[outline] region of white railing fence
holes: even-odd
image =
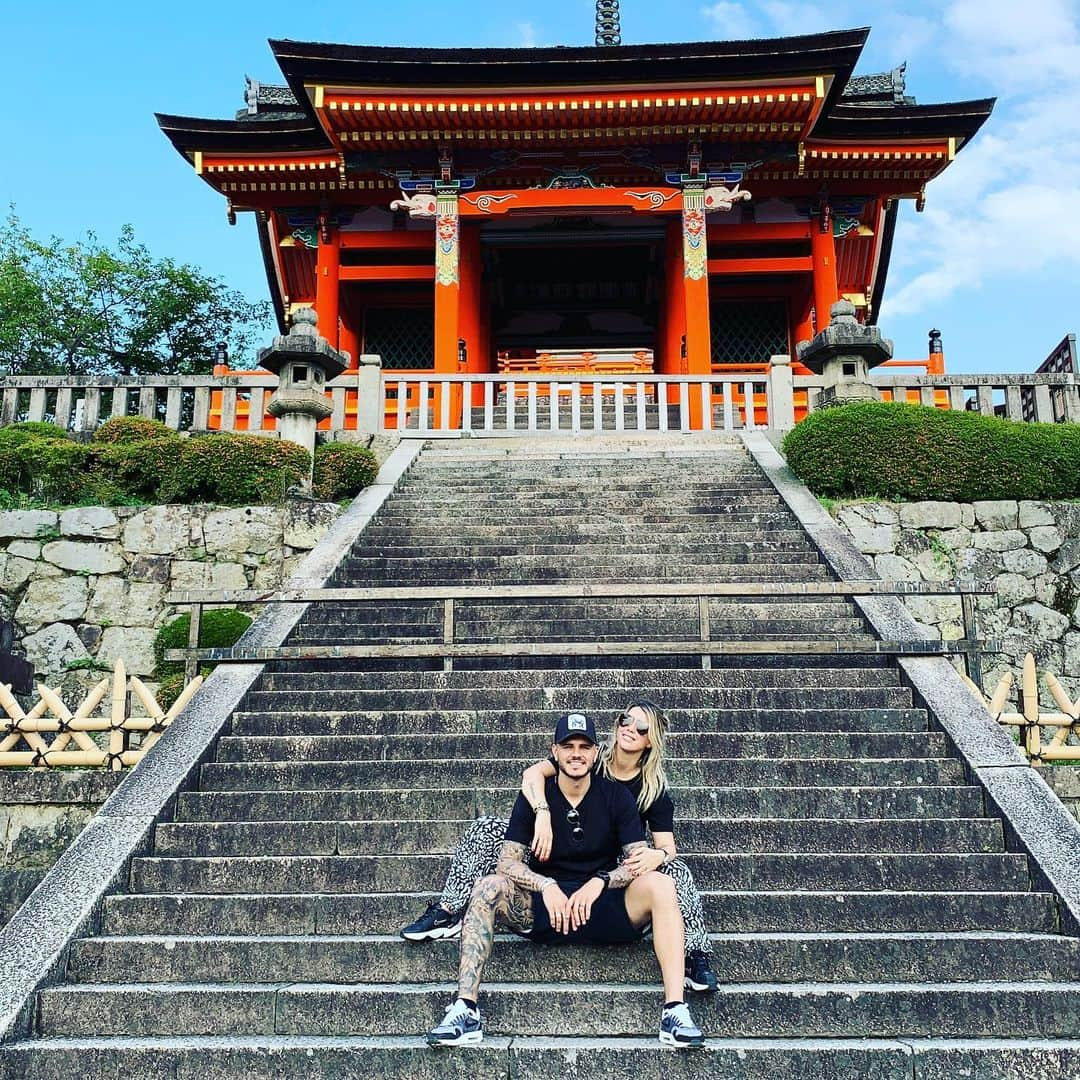
[[[772,425],[770,382],[768,375],[739,375],[688,376],[623,374],[615,375],[456,375],[424,372],[408,376],[397,373],[382,376],[384,431],[438,433],[461,431],[477,434],[512,432],[581,435],[586,433],[755,429]]]
[[[775,356],[766,372],[701,375],[617,374],[444,374],[431,371],[393,372],[370,366],[343,374],[326,385],[333,411],[322,431],[446,432],[582,434],[604,432],[788,429],[815,407],[824,382],[819,376],[793,376],[789,357]],[[273,435],[264,407],[279,384],[275,375],[264,372],[210,376],[12,376],[0,377],[0,427],[22,420],[48,420],[74,433],[90,433],[108,418],[133,415],[157,419],[176,431],[244,431]],[[885,398],[1030,422],[1080,422],[1080,375],[1070,372],[1011,375],[899,375],[872,371],[870,380]]]

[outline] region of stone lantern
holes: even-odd
[[[333,348],[316,330],[317,316],[312,308],[301,308],[295,313],[289,334],[276,336],[271,346],[261,351],[258,357],[258,364],[279,376],[279,385],[267,406],[267,412],[278,420],[277,428],[281,438],[303,446],[310,453],[314,452],[316,429],[319,421],[331,415],[333,406],[325,393],[326,383],[341,374],[348,366],[348,357]]]
[[[797,350],[799,360],[815,374],[824,376],[824,387],[817,398],[816,407],[820,408],[860,402],[881,400],[879,392],[870,382],[869,369],[891,358],[893,354],[893,341],[883,338],[879,327],[860,324],[855,317],[856,307],[850,302],[842,299],[831,307],[831,322],[810,341],[798,343]]]

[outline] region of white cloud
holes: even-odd
[[[739,40],[763,36],[763,28],[750,14],[743,5],[735,0],[718,0],[701,10],[701,14],[709,23],[716,36],[721,39]]]
[[[766,0],[760,6],[767,17],[774,32],[782,36],[815,33],[837,29],[837,11],[834,7],[827,14],[815,4],[795,2],[788,0]]]
[[[1003,82],[1011,92],[999,104],[986,129],[928,189],[928,210],[898,230],[895,270],[882,318],[939,309],[943,300],[959,292],[983,288],[1005,291],[1016,278],[1054,272],[1075,273],[1080,266],[1080,112],[1075,105],[1080,87],[1080,38],[1076,6],[1055,0],[1032,0],[1022,12],[1000,0],[956,0],[943,12],[943,22],[953,34],[946,60],[958,73],[977,72]]]
[[[517,39],[515,43],[516,46],[529,48],[536,47],[538,43],[536,28],[532,22],[517,22],[516,27]]]

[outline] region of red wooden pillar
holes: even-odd
[[[665,374],[685,374],[684,350],[686,329],[685,298],[683,275],[682,225],[679,219],[672,218],[668,222],[665,250],[663,334],[661,345],[661,361],[659,370]],[[679,400],[678,386],[669,386],[667,400],[669,404],[677,404]]]
[[[793,347],[804,341],[810,341],[815,335],[813,316],[814,294],[812,277],[802,286],[797,286],[790,300],[791,319],[793,338]]]
[[[340,251],[337,231],[333,230],[319,240],[317,251],[316,278],[316,297],[315,308],[317,315],[317,327],[319,334],[325,338],[334,349],[338,348],[339,336],[340,284],[339,278],[340,260]]]
[[[471,223],[462,223],[460,235],[460,268],[459,319],[460,340],[465,344],[465,363],[459,366],[462,373],[486,373],[488,364],[482,341],[481,294],[481,267],[479,225]],[[476,392],[466,395],[455,391],[451,413],[455,418],[459,417],[463,401],[470,404]]]
[[[710,324],[707,238],[704,202],[704,182],[684,184],[682,220],[683,287],[686,325],[686,373],[690,375],[710,375],[712,366]],[[701,390],[691,386],[690,403],[690,424],[693,429],[698,430],[704,427]]]
[[[817,217],[812,223],[811,234],[811,250],[813,269],[813,283],[816,332],[820,332],[830,323],[831,307],[839,299],[835,242],[833,234],[831,210],[827,204],[823,204]]]
[[[434,371],[449,374],[458,372],[461,289],[460,260],[460,220],[458,212],[458,194],[456,188],[438,188],[436,194],[434,311]],[[441,421],[442,397],[440,389],[436,389],[432,403],[434,409],[433,422],[436,427]]]

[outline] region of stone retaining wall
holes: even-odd
[[[1046,767],[1040,770],[1042,776],[1072,814],[1080,820],[1080,766],[1061,765]]]
[[[35,665],[37,678],[63,690],[65,700],[77,702],[78,694],[101,678],[100,670],[79,670],[91,659],[110,667],[121,656],[130,674],[148,678],[154,671],[153,640],[160,626],[179,612],[163,602],[170,588],[271,588],[280,583],[325,534],[342,509],[336,504],[297,500],[282,506],[233,507],[166,505],[143,508],[77,508],[61,512],[38,510],[0,512],[0,612],[15,623],[15,649]]]
[[[12,770],[0,771],[0,926],[10,917],[126,774],[101,770]]]
[[[1054,672],[1074,701],[1080,692],[1080,503],[1006,500],[968,503],[942,502],[891,503],[864,501],[836,505],[832,513],[883,578],[902,581],[941,581],[958,576],[994,585],[997,596],[977,599],[981,636],[1001,641],[1004,653],[986,657],[984,687],[991,692],[1005,670],[1018,676],[1025,654],[1034,653],[1040,671]],[[904,601],[930,638],[957,639],[964,636],[960,601],[954,598],[918,597]]]

